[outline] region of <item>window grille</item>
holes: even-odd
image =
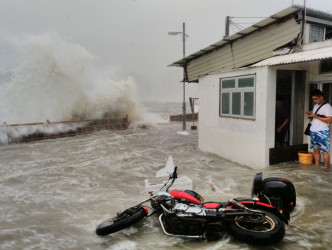
[[[309,41],[310,43],[315,42],[321,41],[325,40],[325,27],[314,25],[310,25]]]

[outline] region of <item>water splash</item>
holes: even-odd
[[[42,35],[25,37],[24,39],[11,39],[22,56],[23,60],[17,69],[13,72],[9,82],[3,83],[0,89],[0,124],[27,123],[70,120],[84,118],[100,118],[107,114],[111,116],[123,116],[128,115],[129,121],[141,121],[148,115],[144,106],[137,102],[136,93],[136,83],[132,77],[115,82],[112,70],[97,68],[97,60],[90,52],[80,45],[67,41],[55,33],[47,33]],[[0,131],[0,144],[33,132],[25,128],[17,128],[4,135],[4,127]],[[67,128],[61,127],[61,132]]]

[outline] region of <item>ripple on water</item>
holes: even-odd
[[[135,226],[111,236],[101,238],[95,235],[94,231],[97,224],[113,216],[117,212],[146,198],[144,187],[144,179],[153,177],[158,169],[164,167],[169,156],[173,156],[174,164],[179,167],[179,175],[185,175],[193,179],[194,187],[206,200],[225,201],[231,196],[250,196],[253,178],[256,173],[262,171],[264,178],[276,176],[287,178],[293,182],[297,191],[297,206],[291,217],[291,223],[286,228],[286,236],[283,242],[275,245],[273,249],[320,248],[329,248],[332,243],[331,227],[332,223],[332,201],[329,194],[332,189],[331,171],[293,163],[280,164],[259,170],[233,163],[217,156],[198,150],[197,130],[185,136],[176,133],[181,130],[181,123],[171,123],[142,128],[135,128],[124,131],[101,131],[91,135],[38,142],[1,146],[0,156],[1,160],[0,165],[0,249],[51,249],[55,247],[67,249],[200,249],[253,249],[252,247],[235,240],[228,236],[216,242],[201,242],[170,237],[163,234],[156,218],[152,217]],[[211,189],[211,180],[218,188]]]

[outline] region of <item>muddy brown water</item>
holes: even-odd
[[[76,137],[0,146],[0,249],[257,249],[228,236],[216,242],[206,242],[177,238],[164,235],[159,225],[156,217],[150,217],[137,225],[110,236],[101,238],[95,235],[95,228],[100,222],[113,216],[116,212],[145,199],[147,195],[144,190],[144,179],[154,177],[157,170],[164,167],[170,154],[179,168],[179,175],[185,175],[193,179],[194,187],[207,201],[225,201],[231,196],[249,196],[254,174],[263,171],[263,177],[282,177],[293,181],[297,191],[297,206],[291,217],[291,222],[286,228],[286,234],[284,240],[267,248],[272,249],[332,249],[332,202],[331,198],[332,180],[331,168],[327,170],[310,165],[303,165],[296,162],[285,163],[258,170],[231,162],[212,154],[200,151],[198,147],[197,131],[189,131],[190,135],[179,135],[183,124],[163,122],[152,126],[137,126],[124,131],[103,131],[88,135]],[[158,113],[166,119],[173,110],[168,104],[148,105],[150,112]],[[212,190],[209,181],[210,178],[220,189]],[[188,129],[192,123],[187,123]]]

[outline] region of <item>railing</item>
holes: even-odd
[[[37,123],[13,124],[8,124],[4,122],[0,127],[2,129],[2,133],[7,132],[11,133],[7,129],[14,128],[20,131],[20,128],[26,127],[30,128],[36,131],[28,135],[23,135],[18,138],[11,138],[11,142],[18,142],[39,140],[48,139],[52,139],[64,137],[69,137],[79,135],[90,134],[96,131],[105,130],[124,130],[128,128],[128,116],[125,117],[109,117],[94,119],[85,119],[65,121],[53,122],[47,120],[46,123],[39,122]],[[64,124],[70,125],[68,127],[62,128],[58,127]],[[65,132],[61,132],[61,130],[65,130]]]
[[[198,119],[198,113],[190,114],[190,113],[188,114],[187,112],[186,117],[186,121],[197,121]],[[170,115],[170,121],[182,121],[183,117],[183,115],[181,114],[177,115]]]

